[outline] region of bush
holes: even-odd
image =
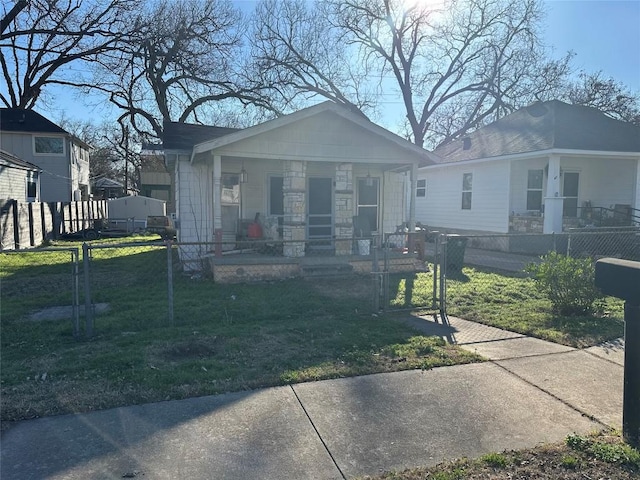
[[[550,299],[554,313],[567,316],[590,314],[594,312],[596,301],[602,298],[602,294],[595,285],[595,268],[590,258],[573,258],[552,252],[542,257],[541,264],[530,264],[525,268],[526,272],[532,274],[538,290]]]

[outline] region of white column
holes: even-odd
[[[216,256],[221,255],[222,247],[221,243],[222,239],[222,219],[221,196],[222,189],[221,188],[221,177],[222,173],[221,162],[221,155],[214,155],[213,160],[213,220],[214,240],[216,243]]]
[[[635,200],[633,208],[637,210],[640,210],[640,157],[637,161],[636,170],[635,194]],[[640,213],[636,211],[634,214],[637,215]],[[639,219],[634,219],[637,220]]]
[[[543,233],[562,233],[563,208],[563,197],[560,196],[560,184],[561,180],[560,173],[560,157],[552,154],[549,158],[546,196],[544,199],[544,214]]]
[[[418,164],[413,163],[411,167],[410,184],[410,190],[409,213],[409,232],[414,234],[415,230],[415,220],[416,192],[416,186],[418,171]]]

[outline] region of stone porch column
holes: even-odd
[[[353,231],[354,194],[353,183],[353,165],[349,163],[336,164],[335,177],[335,192],[334,190],[335,212],[334,228],[335,234],[335,255],[349,255],[352,253]]]
[[[563,225],[563,197],[560,196],[560,158],[556,154],[549,157],[546,197],[544,199],[544,208],[543,234],[556,233],[561,233]]]
[[[283,224],[283,239],[285,242],[283,248],[283,255],[286,257],[303,257],[305,253],[306,225],[306,162],[302,161],[284,160],[283,185],[284,219]]]

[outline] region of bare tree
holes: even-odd
[[[126,15],[134,5],[134,0],[33,0],[26,2],[18,2],[7,12],[8,5],[4,6],[2,32],[0,36],[0,65],[6,89],[0,92],[0,100],[4,106],[31,109],[46,93],[46,87],[52,85],[81,86],[88,82],[83,72],[88,63],[95,62],[97,57],[113,48],[119,37],[127,32]]]
[[[446,0],[439,10],[426,2],[404,2],[400,0],[318,0],[313,14],[305,14],[304,2],[290,0],[284,3],[270,0],[257,11],[255,52],[258,64],[265,72],[262,77],[275,79],[267,83],[285,102],[302,94],[321,96],[362,110],[371,104],[371,99],[382,92],[397,94],[401,99],[411,140],[420,147],[427,141],[434,144],[461,136],[466,131],[513,110],[525,99],[534,98],[555,87],[566,73],[566,59],[547,63],[544,46],[539,43],[539,26],[543,13],[540,0],[512,2],[505,0]],[[289,86],[289,90],[278,90],[279,83]],[[360,96],[364,90],[367,94],[364,102]]]
[[[633,123],[640,126],[640,92],[633,92],[622,83],[611,78],[606,78],[601,71],[592,73],[581,71],[577,79],[569,84],[566,92],[560,98],[574,104],[594,107],[613,118]]]
[[[163,121],[200,121],[200,116],[211,110],[211,105],[228,101],[246,105],[261,102],[252,91],[237,84],[237,59],[242,56],[242,16],[228,1],[186,0],[178,2],[169,0],[146,3],[135,18],[136,30],[120,46],[118,50],[103,56],[101,60],[102,68],[98,73],[96,87],[109,93],[109,100],[122,111],[118,121],[122,124],[129,123],[135,131],[148,138],[159,137],[162,132]]]

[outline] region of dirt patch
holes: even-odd
[[[69,304],[64,306],[59,306],[49,307],[30,314],[26,319],[30,321],[47,321],[68,320],[73,317],[73,307]],[[110,307],[108,303],[99,303],[94,305],[94,314],[102,314],[110,311]],[[82,318],[85,314],[85,309],[83,304],[79,308],[79,314]]]
[[[178,362],[183,360],[208,358],[220,353],[222,349],[222,343],[218,337],[212,337],[204,339],[190,339],[183,341],[170,344],[156,352],[156,356],[166,361],[173,362]]]
[[[361,299],[370,297],[372,286],[371,279],[358,276],[352,276],[347,279],[343,278],[337,279],[322,279],[314,278],[309,280],[312,284],[312,288],[323,296],[336,299],[353,298]]]

